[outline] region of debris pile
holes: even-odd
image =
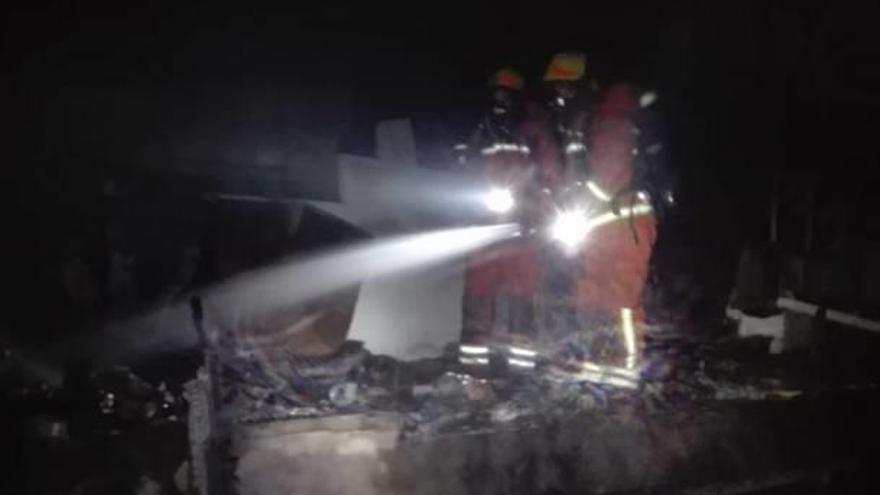
[[[35,373],[49,368],[29,355],[7,350],[0,353],[0,409],[3,413],[3,432],[11,449],[21,453],[20,462],[29,469],[15,470],[8,479],[14,493],[170,493],[172,482],[169,475],[185,461],[187,404],[178,383],[170,381],[148,380],[142,370],[125,367],[95,368],[86,362],[78,362],[53,369],[63,378],[51,383],[45,378],[56,373]],[[45,469],[30,469],[31,466],[52,466],[50,477]]]
[[[403,435],[428,436],[456,433],[465,434],[512,426],[518,428],[592,411],[614,414],[617,409],[654,411],[673,409],[687,402],[792,399],[803,393],[778,377],[757,375],[738,360],[724,355],[730,351],[717,342],[692,341],[658,332],[649,342],[641,365],[632,369],[572,360],[571,341],[564,356],[541,357],[536,367],[527,373],[506,371],[474,374],[457,362],[453,351],[440,358],[408,363],[368,353],[359,342],[349,341],[330,356],[308,358],[241,347],[225,354],[218,353],[221,406],[226,417],[237,423],[371,411],[397,411],[407,418]]]

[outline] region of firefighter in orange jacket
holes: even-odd
[[[529,238],[518,237],[473,256],[468,262],[464,301],[463,330],[459,356],[461,364],[483,368],[489,365],[490,346],[494,346],[506,356],[507,364],[513,368],[528,369],[534,367],[536,354],[533,345],[535,322],[535,298],[541,286],[543,274],[538,249]],[[533,214],[538,191],[551,185],[557,178],[557,163],[556,150],[549,125],[549,117],[540,105],[525,103],[523,97],[524,81],[521,75],[512,69],[504,68],[495,72],[490,79],[491,104],[488,111],[468,145],[468,149],[481,160],[490,188],[486,206],[496,214],[499,221],[509,221]]]
[[[657,234],[656,221],[646,194],[634,188],[634,160],[639,152],[639,131],[635,125],[640,106],[639,94],[633,87],[623,84],[614,84],[602,92],[586,78],[587,60],[583,53],[560,53],[553,58],[544,77],[552,92],[551,106],[557,118],[557,138],[563,152],[567,177],[576,181],[588,201],[592,227],[579,248],[580,271],[573,285],[574,300],[581,329],[591,336],[590,357],[634,368],[638,365],[644,316],[641,298],[648,274],[650,258]]]

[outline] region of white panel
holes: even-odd
[[[426,271],[410,272],[405,274],[368,281],[362,285],[349,334],[350,339],[363,341],[367,349],[374,353],[389,355],[398,359],[409,360],[439,356],[447,343],[459,341],[462,316],[461,303],[463,287],[463,266],[446,266]]]
[[[376,150],[379,160],[393,167],[415,168],[417,164],[416,146],[412,126],[409,119],[384,120],[376,124]]]

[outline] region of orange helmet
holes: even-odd
[[[522,91],[524,87],[524,78],[519,72],[514,69],[508,67],[504,67],[495,71],[490,77],[487,84],[490,87],[494,87],[505,88],[517,91]]]
[[[581,52],[563,52],[555,54],[548,67],[543,80],[549,82],[560,81],[578,81],[585,75],[587,64],[587,59],[585,54]]]

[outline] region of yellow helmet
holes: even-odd
[[[524,78],[519,72],[514,69],[508,67],[504,67],[495,71],[490,77],[487,84],[490,87],[498,87],[511,89],[517,91],[522,91],[524,87]]]
[[[562,52],[556,54],[551,61],[544,76],[544,81],[552,82],[555,81],[576,81],[581,79],[585,75],[587,63],[586,55],[581,52]]]

